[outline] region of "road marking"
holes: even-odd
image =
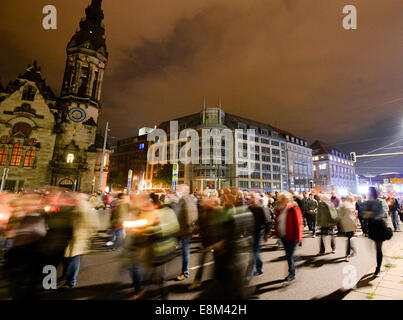
[[[203,266],[203,267],[206,266],[213,264],[214,264],[214,261],[212,261],[207,263],[206,263],[202,265],[200,265],[193,267],[189,268],[190,270],[194,270],[199,268]]]

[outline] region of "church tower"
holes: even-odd
[[[91,192],[95,174],[95,163],[98,149],[96,135],[99,114],[101,107],[100,101],[104,72],[108,59],[105,36],[105,29],[103,23],[104,15],[101,5],[103,0],[92,0],[91,4],[85,9],[86,17],[80,21],[79,29],[73,36],[67,46],[67,57],[61,92],[58,105],[60,111],[55,130],[57,135],[52,164],[52,184],[58,186],[65,187],[83,192]]]

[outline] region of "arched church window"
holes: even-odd
[[[14,144],[11,156],[10,166],[19,166],[21,161],[22,153],[23,149],[23,145],[21,143],[18,143]]]
[[[0,143],[5,144],[9,143],[10,141],[10,137],[8,136],[2,136],[0,139]]]
[[[94,79],[92,87],[92,93],[91,95],[92,99],[96,100],[98,98],[96,97],[98,82],[98,78],[99,74],[97,70],[96,70],[94,74]]]
[[[12,135],[14,135],[18,133],[21,133],[27,137],[31,134],[32,130],[32,128],[29,124],[22,122],[20,122],[15,124],[12,130]]]
[[[22,99],[25,100],[29,101],[33,101],[36,93],[36,89],[32,86],[25,86],[23,92]]]
[[[4,166],[5,164],[6,166],[7,162],[8,148],[5,146],[1,147],[0,148],[0,165]]]
[[[67,155],[67,163],[73,163],[74,161],[74,154],[71,153]]]
[[[32,167],[34,165],[35,155],[35,150],[27,150],[25,154],[24,167]]]
[[[88,65],[82,65],[81,70],[80,83],[81,83],[79,88],[78,91],[78,95],[82,97],[86,97],[88,83],[89,75],[89,69]]]

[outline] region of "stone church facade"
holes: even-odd
[[[8,176],[5,185],[5,190],[16,191],[52,185],[88,193],[98,189],[97,183],[102,156],[103,138],[97,134],[98,118],[101,107],[100,102],[104,72],[108,59],[108,54],[105,41],[105,30],[102,22],[104,17],[101,5],[102,0],[93,0],[86,10],[86,18],[81,20],[79,29],[67,45],[67,59],[60,96],[57,98],[42,76],[41,69],[36,62],[15,80],[9,83],[5,89],[0,83],[0,180],[5,167],[9,169]],[[106,154],[106,168],[103,179],[104,181],[109,159],[109,149]]]

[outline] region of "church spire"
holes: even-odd
[[[101,24],[102,20],[104,19],[104,15],[101,7],[102,3],[102,0],[92,0],[92,1],[89,7],[87,7],[85,11],[86,13],[86,19],[87,21],[90,20],[95,22],[99,24]]]
[[[90,4],[85,11],[86,16],[82,18],[79,25],[79,29],[73,36],[67,46],[67,58],[61,93],[61,97],[68,99],[88,99],[98,107],[100,99],[103,75],[108,59],[108,54],[106,46],[105,29],[103,24],[104,14],[101,5],[103,0],[91,0]]]
[[[104,18],[104,14],[102,8],[102,0],[92,0],[90,5],[85,9],[86,17],[81,20],[79,25],[80,27],[79,31],[76,32],[69,43],[67,49],[78,47],[88,44],[90,49],[97,51],[101,48],[107,59],[108,54],[106,49],[105,36],[105,30],[104,26],[102,22]]]

